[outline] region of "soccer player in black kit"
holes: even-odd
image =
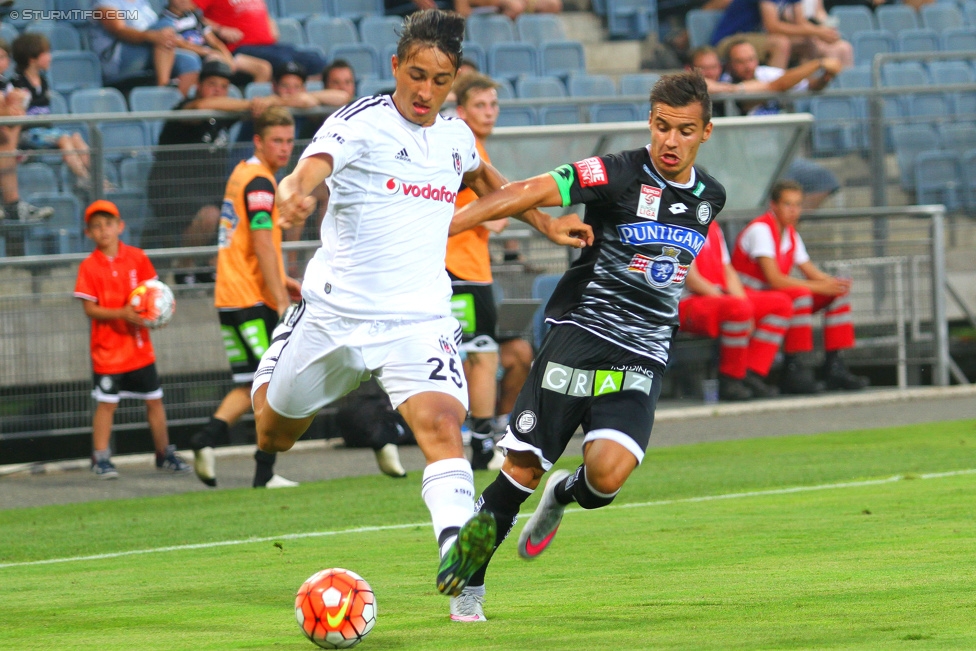
[[[711,102],[704,79],[697,72],[663,76],[651,90],[650,145],[640,149],[586,159],[524,181],[511,183],[457,211],[451,226],[451,234],[485,221],[537,207],[585,204],[585,223],[593,228],[594,242],[562,277],[546,309],[547,322],[552,326],[513,409],[509,429],[498,445],[507,453],[502,472],[484,491],[476,507],[493,513],[497,523],[496,549],[514,525],[519,509],[564,450],[579,425],[584,431],[583,464],[572,473],[562,470],[551,473],[539,506],[519,536],[518,552],[526,560],[540,555],[553,540],[565,507],[574,502],[586,510],[609,505],[645,454],[674,332],[678,325],[678,304],[687,270],[704,243],[709,225],[726,203],[723,185],[694,166],[698,147],[711,136]],[[459,597],[452,598],[451,619],[466,622],[486,621],[483,612],[485,563]]]

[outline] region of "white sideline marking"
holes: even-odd
[[[0,569],[73,562],[100,560],[146,554],[212,548],[278,541],[405,529],[430,525],[430,522],[364,527],[341,530],[286,534],[275,536],[170,546],[84,556],[0,564]],[[672,505],[744,498],[790,494],[826,490],[863,487],[881,485],[906,480],[906,475],[896,475],[891,477],[879,479],[743,492],[615,505],[611,504],[603,509],[622,509]],[[976,474],[976,469],[961,470],[936,473],[912,474],[911,479],[933,479]],[[582,512],[584,508],[566,508],[566,512]]]

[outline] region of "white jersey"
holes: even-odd
[[[425,318],[450,315],[451,284],[444,265],[448,232],[463,174],[478,168],[481,163],[472,132],[461,119],[438,117],[433,125],[424,128],[403,118],[388,95],[363,98],[340,109],[326,120],[301,158],[324,153],[333,157],[333,172],[326,182],[331,192],[328,209],[321,227],[322,244],[309,263],[303,283],[302,295],[308,303],[322,305],[335,314],[350,318],[376,320]]]

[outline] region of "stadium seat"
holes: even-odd
[[[929,61],[928,67],[933,83],[937,85],[973,83],[974,79],[974,72],[972,68],[963,61]]]
[[[881,69],[881,76],[882,86],[889,87],[916,86],[928,85],[929,81],[928,74],[925,69],[920,63],[913,61],[908,61],[904,62],[892,62],[884,64]]]
[[[557,105],[553,106],[544,106],[538,109],[540,125],[549,125],[576,124],[580,123],[580,111],[578,105]]]
[[[960,172],[960,158],[955,152],[935,151],[925,151],[917,155],[914,162],[915,202],[920,205],[933,204],[942,204],[951,211],[962,207],[964,189]]]
[[[869,32],[862,32],[855,34],[853,42],[855,65],[870,65],[875,55],[879,53],[888,53],[896,51],[896,43],[894,37],[890,32],[878,30]]]
[[[373,76],[363,79],[358,82],[358,96],[362,97],[375,95],[387,91],[392,91],[395,87],[395,81],[391,79],[384,79]]]
[[[916,10],[910,6],[901,4],[893,4],[891,5],[880,5],[875,11],[879,29],[896,35],[905,30],[915,29],[920,27]]]
[[[52,114],[57,114],[61,115],[70,113],[67,102],[62,94],[56,91],[52,90],[49,93],[50,110]]]
[[[620,76],[620,94],[624,96],[640,96],[644,98],[649,98],[650,92],[654,85],[660,79],[660,75],[655,73],[631,73]]]
[[[870,65],[857,65],[841,71],[836,78],[836,87],[843,89],[853,89],[870,88],[872,85],[871,74],[872,74]]]
[[[513,127],[534,126],[538,124],[538,118],[536,110],[532,107],[528,106],[505,106],[500,108],[499,114],[496,123],[495,127]]]
[[[25,27],[24,32],[39,33],[44,34],[50,43],[52,51],[79,51],[83,49],[80,32],[70,23],[58,21],[40,21],[31,23]]]
[[[952,108],[952,115],[954,120],[964,122],[971,122],[976,121],[976,92],[970,91],[948,93]]]
[[[17,0],[15,7],[19,12],[13,12],[3,17],[4,22],[9,22],[19,29],[23,29],[30,21],[24,18],[24,10],[45,11],[53,11],[55,7],[53,0]]]
[[[959,28],[965,25],[961,12],[955,4],[941,3],[931,3],[933,4],[923,5],[919,11],[921,18],[922,25],[938,32],[943,32],[946,30]]]
[[[836,155],[858,150],[861,145],[859,111],[853,98],[838,96],[814,97],[811,101],[810,111],[814,117],[812,136],[813,151],[817,154]]]
[[[941,37],[941,49],[944,51],[976,51],[976,29],[969,27],[960,27],[962,28],[948,29],[943,31]]]
[[[276,20],[279,32],[279,42],[297,46],[301,46],[306,44],[305,31],[299,19],[292,17],[280,18]]]
[[[133,157],[148,157],[152,142],[149,125],[143,121],[130,121],[126,122],[100,122],[96,126],[102,136],[103,158],[116,164],[123,159]]]
[[[533,281],[531,291],[531,298],[542,301],[533,318],[533,342],[536,349],[541,346],[542,340],[549,328],[545,321],[545,308],[555,290],[558,283],[562,276],[559,274],[547,274],[537,276]]]
[[[245,86],[244,93],[244,98],[249,100],[258,97],[267,97],[272,95],[272,82],[250,82]]]
[[[555,76],[566,77],[572,74],[585,73],[586,69],[585,54],[582,44],[576,41],[545,42],[539,49],[539,75],[544,76]]]
[[[326,50],[334,46],[348,44],[354,44],[359,42],[357,29],[349,18],[336,18],[324,16],[311,16],[305,24],[306,44],[319,46]]]
[[[145,86],[133,88],[129,96],[130,109],[134,112],[141,111],[167,111],[172,109],[184,98],[177,88],[170,86]]]
[[[527,75],[534,76],[538,70],[536,47],[527,43],[508,42],[492,45],[488,51],[488,73],[491,77],[512,80]]]
[[[467,30],[469,39],[479,44],[487,51],[494,45],[500,43],[514,42],[518,40],[513,22],[505,16],[500,14],[477,14],[470,17],[467,22]]]
[[[547,41],[555,41],[566,40],[566,34],[561,19],[551,14],[534,14],[524,13],[517,18],[515,26],[520,41],[538,46]]]
[[[312,92],[319,91],[324,89],[324,83],[320,80],[311,80],[306,82],[305,87],[307,92]]]
[[[75,12],[68,14],[67,22],[79,28],[89,26],[87,18],[81,12],[91,8],[91,0],[55,0],[55,9],[62,12]]]
[[[971,209],[976,209],[976,148],[964,151],[960,157],[960,172],[964,186],[964,201],[967,207]]]
[[[278,17],[282,19],[294,19],[298,21],[303,21],[313,15],[326,14],[330,13],[325,0],[277,0]]]
[[[133,246],[139,246],[142,232],[148,220],[149,204],[145,192],[133,189],[123,189],[119,190],[113,190],[105,193],[105,198],[116,204],[125,222],[126,227],[122,234],[123,242]]]
[[[5,237],[1,236],[0,237],[0,258],[5,257],[6,255],[6,241]]]
[[[942,148],[955,151],[960,153],[972,149],[976,149],[976,123],[970,122],[944,122],[937,126]]]
[[[517,80],[515,85],[518,98],[523,99],[566,97],[567,95],[565,87],[561,81],[555,77],[525,77]]]
[[[502,79],[493,79],[498,85],[496,91],[499,100],[506,99],[513,99],[516,97],[514,89],[512,85],[508,80]]]
[[[976,0],[963,0],[959,3],[966,23],[970,27],[976,27]]]
[[[464,41],[462,44],[462,54],[463,58],[473,61],[477,66],[479,71],[487,73],[487,55],[484,49],[479,44],[472,41]]]
[[[612,78],[606,75],[593,75],[584,74],[580,75],[574,75],[570,77],[567,84],[570,97],[588,97],[595,98],[612,97],[617,95],[616,87]]]
[[[397,43],[399,38],[397,33],[401,30],[402,20],[398,17],[393,16],[371,15],[362,19],[359,26],[361,42],[371,45],[379,51],[383,51],[388,45]]]
[[[152,167],[152,160],[147,157],[124,158],[119,165],[119,177],[121,189],[129,190],[146,191],[148,177]]]
[[[877,29],[873,12],[864,5],[838,5],[831,8],[830,15],[838,20],[838,31],[845,40],[852,41],[854,34],[864,31],[871,31]]]
[[[12,43],[18,37],[20,33],[16,27],[6,22],[0,23],[0,37],[7,41],[8,45]],[[13,61],[11,59],[11,66],[13,65]]]
[[[55,192],[59,191],[57,176],[53,168],[43,162],[21,164],[17,168],[17,184],[20,196],[41,192]]]
[[[34,205],[54,207],[54,215],[42,224],[31,228],[24,242],[24,255],[35,255],[71,253],[81,250],[82,228],[82,207],[80,202],[73,194],[50,192],[44,192],[26,195],[25,199]]]
[[[921,93],[908,96],[908,115],[915,124],[935,124],[948,120],[952,113],[951,103],[948,96],[943,93]]]
[[[611,39],[619,39],[642,40],[649,34],[657,35],[658,31],[657,16],[657,5],[656,0],[606,0],[606,21],[608,34]]]
[[[115,88],[88,88],[78,90],[72,93],[69,99],[71,113],[80,114],[128,112],[128,107],[123,94]]]
[[[693,49],[709,44],[713,33],[723,13],[721,10],[713,10],[693,9],[687,13],[685,21],[689,40],[690,48]]]
[[[329,5],[329,10],[332,15],[352,19],[357,21],[367,16],[373,15],[380,16],[385,14],[384,0],[326,0]]]
[[[642,121],[644,117],[644,113],[638,105],[633,103],[596,103],[589,106],[590,121],[594,123]]]
[[[48,76],[49,85],[54,90],[64,94],[69,94],[78,89],[102,87],[101,66],[97,56],[93,52],[83,51],[52,52],[52,60]]]
[[[336,45],[328,50],[328,60],[343,59],[351,65],[357,79],[366,75],[383,76],[384,72],[380,65],[380,58],[378,53],[370,44],[355,43],[357,44]]]
[[[939,34],[933,30],[922,28],[918,29],[904,30],[897,35],[897,44],[898,52],[902,53],[925,52],[937,52],[940,50],[941,40]]]

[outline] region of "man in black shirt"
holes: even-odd
[[[726,190],[714,179],[693,166],[699,146],[711,136],[711,102],[705,81],[697,72],[663,76],[651,92],[650,145],[640,149],[586,159],[525,181],[511,183],[457,211],[451,226],[451,234],[482,222],[537,207],[586,204],[585,223],[592,227],[595,241],[561,279],[546,309],[547,322],[552,325],[513,410],[509,428],[498,446],[507,453],[502,472],[485,490],[475,507],[492,512],[498,525],[496,547],[513,527],[520,507],[561,454],[579,425],[584,429],[584,463],[573,473],[561,469],[550,476],[539,506],[519,537],[518,552],[526,560],[540,555],[552,541],[566,505],[575,502],[587,510],[609,505],[643,457],[649,438],[673,335],[678,323],[678,304],[688,268],[704,244],[708,227],[725,204]],[[456,621],[483,621],[484,566],[452,602],[451,618]]]

